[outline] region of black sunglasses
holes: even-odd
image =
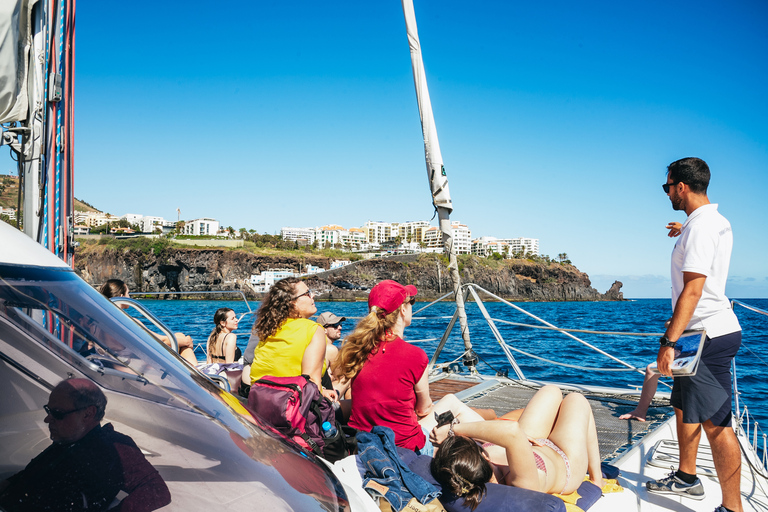
[[[670,188],[682,182],[677,181],[679,182],[667,183],[663,184],[662,186],[664,193],[668,194],[670,190]]]
[[[342,326],[342,322],[338,322],[334,324],[328,324],[323,327],[327,328],[341,328]]]
[[[62,411],[54,409],[50,409],[48,405],[44,405],[43,407],[46,413],[56,420],[62,420],[68,415],[85,409],[91,406],[88,406],[68,411]]]
[[[296,300],[306,295],[307,296],[313,296],[314,294],[311,289],[310,291],[309,288],[307,291],[293,298],[295,299],[292,300]]]
[[[416,301],[415,297],[411,297],[408,301],[408,303],[412,306],[414,305]]]

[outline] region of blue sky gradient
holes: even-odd
[[[727,293],[733,298],[768,297],[766,220],[768,216],[768,3],[761,1],[539,2],[416,0],[415,7],[436,123],[455,208],[452,218],[465,222],[476,236],[539,238],[542,254],[566,253],[601,292],[620,279],[626,297],[668,297],[671,240],[665,236],[667,221],[684,221],[684,212],[674,212],[661,189],[667,164],[681,157],[698,156],[709,162],[713,175],[709,196],[733,225],[735,242]],[[245,2],[225,10],[212,10],[208,2],[79,3],[77,15],[76,122],[76,196],[112,214],[139,213],[175,219],[179,207],[185,220],[209,215],[226,224],[275,234],[282,226],[361,225],[368,220],[406,221],[432,218],[419,120],[401,4],[396,1]]]

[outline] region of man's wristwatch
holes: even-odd
[[[668,337],[665,335],[660,338],[660,346],[663,347],[670,347],[674,348],[675,347],[677,342],[675,341],[670,341]]]

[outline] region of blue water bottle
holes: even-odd
[[[338,431],[337,430],[335,426],[330,423],[330,422],[327,421],[322,424],[323,434],[324,438],[330,438],[335,437]]]

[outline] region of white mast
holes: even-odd
[[[462,336],[467,354],[473,356],[464,303],[453,238],[453,232],[450,221],[450,214],[453,209],[446,175],[440,150],[432,108],[428,90],[412,0],[402,0],[415,84],[424,140],[427,173],[431,191],[433,204],[437,211],[444,247],[449,256],[449,268],[452,279]],[[465,357],[465,361],[474,371],[474,363],[468,364],[473,359]]]

